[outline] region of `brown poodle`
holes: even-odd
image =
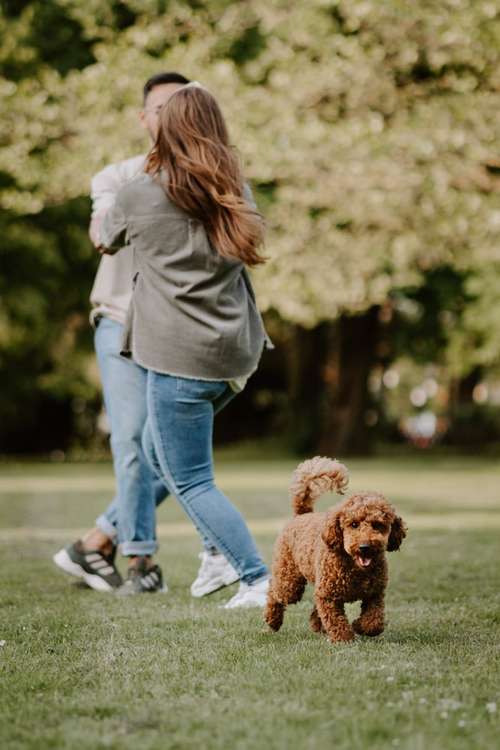
[[[367,493],[354,495],[326,512],[312,512],[314,500],[327,491],[335,490],[342,495],[348,485],[348,472],[344,465],[328,458],[316,457],[300,464],[295,471],[290,489],[295,516],[285,527],[275,544],[271,583],[265,613],[265,620],[275,632],[281,627],[286,606],[301,600],[307,581],[315,585],[315,605],[310,617],[311,628],[317,632],[325,632],[332,642],[353,640],[355,633],[370,636],[380,635],[384,628],[384,594],[388,579],[385,552],[398,550],[406,534],[405,524],[380,493]],[[350,625],[344,613],[344,603],[361,600],[361,615]]]

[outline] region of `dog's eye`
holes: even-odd
[[[380,532],[384,532],[386,529],[386,527],[384,523],[380,522],[372,522],[372,525],[373,529]]]
[[[359,522],[355,521],[354,521],[350,523],[351,528],[358,528],[359,526]]]

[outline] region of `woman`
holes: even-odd
[[[124,244],[124,237],[134,248],[134,293],[128,316],[122,352],[147,370],[148,419],[142,440],[149,460],[198,528],[228,559],[241,577],[240,591],[224,606],[232,608],[264,605],[268,586],[268,571],[239,512],[214,484],[212,453],[213,415],[226,405],[256,368],[264,346],[269,344],[245,267],[265,262],[258,249],[263,240],[263,224],[239,168],[220,109],[209,91],[193,82],[175,92],[161,110],[158,138],[146,162],[145,172],[119,191],[114,207],[105,215],[100,230],[100,245],[104,252],[114,252]]]

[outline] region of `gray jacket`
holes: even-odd
[[[131,356],[139,365],[157,372],[190,378],[213,380],[230,380],[249,375],[255,370],[265,345],[272,347],[258,310],[248,273],[242,263],[222,258],[211,246],[203,225],[173,204],[159,184],[148,175],[142,174],[118,191],[115,204],[105,215],[100,228],[100,240],[109,253],[117,252],[126,242],[133,247],[134,289],[125,327],[122,355]],[[250,190],[246,187],[246,198],[254,205]]]

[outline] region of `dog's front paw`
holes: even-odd
[[[368,620],[361,617],[352,622],[352,628],[357,634],[370,637],[374,637],[380,635],[384,630],[384,623],[379,621]]]
[[[340,629],[336,629],[332,631],[328,631],[327,634],[329,638],[332,643],[345,642],[349,642],[355,639],[355,634],[351,628],[342,628]]]

